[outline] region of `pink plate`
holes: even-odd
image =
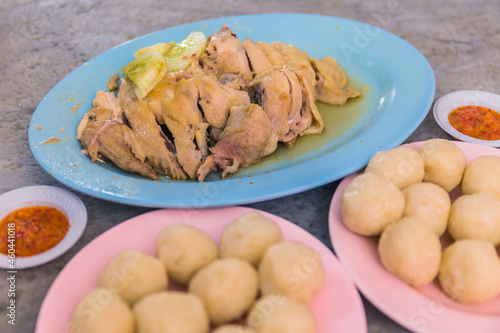
[[[69,333],[68,325],[70,314],[84,295],[95,287],[97,275],[116,254],[125,249],[138,249],[150,254],[155,254],[156,235],[166,226],[175,223],[182,223],[195,226],[203,230],[218,243],[223,226],[237,217],[254,210],[249,208],[239,207],[231,207],[203,210],[157,210],[135,217],[120,224],[102,234],[80,251],[62,270],[50,288],[41,307],[36,328],[36,333]],[[352,281],[334,255],[327,247],[316,238],[295,224],[269,213],[260,212],[265,216],[275,221],[281,228],[286,240],[298,241],[314,249],[321,257],[325,270],[326,279],[322,290],[309,305],[317,320],[319,333],[336,332],[364,333],[367,331],[364,311],[361,299]]]
[[[340,261],[354,280],[359,289],[370,302],[395,321],[412,331],[430,333],[468,332],[496,333],[500,332],[500,296],[488,302],[475,305],[465,305],[457,302],[448,297],[441,291],[437,282],[421,288],[415,288],[411,287],[385,270],[379,259],[377,248],[377,238],[360,236],[347,229],[342,222],[340,206],[342,193],[348,185],[360,171],[347,177],[340,183],[332,199],[329,216],[329,231],[334,250]],[[453,142],[465,153],[468,163],[479,156],[488,155],[500,156],[500,150],[482,145],[460,142]],[[460,194],[457,188],[450,195],[452,200]],[[424,142],[409,143],[412,148],[416,149]],[[442,241],[445,245],[451,241],[444,236]]]

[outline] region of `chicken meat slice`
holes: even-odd
[[[199,181],[203,181],[207,174],[219,168],[223,170],[222,175],[223,180],[229,173],[234,173],[242,166],[253,164],[268,154],[267,147],[267,143],[272,134],[272,125],[265,111],[259,105],[253,104],[248,105],[232,107],[230,113],[226,126],[220,136],[220,141],[211,149],[212,155],[210,155],[198,170],[198,177]]]
[[[164,99],[171,99],[173,91],[170,89],[173,84],[175,84],[183,78],[188,79],[193,76],[189,72],[182,70],[180,71],[167,73],[160,83],[154,87],[151,91],[145,98],[149,109],[153,114],[159,124],[164,125],[165,123],[163,117],[163,103]]]
[[[134,91],[132,82],[127,78],[123,78],[121,79],[120,80],[120,84],[117,95],[117,101],[119,106],[122,107],[123,103],[127,100],[133,100],[137,99],[137,98]]]
[[[282,67],[286,65],[296,65],[298,69],[302,72],[301,74],[311,87],[312,87],[315,94],[313,98],[316,98],[323,84],[323,78],[313,67],[306,52],[301,50],[290,44],[279,42],[267,43],[259,42],[259,44],[266,54],[274,66]]]
[[[298,49],[294,45],[280,42],[274,42],[270,44],[276,49],[281,52],[283,56],[287,59],[287,63],[296,64],[300,69],[304,71],[304,77],[310,81],[314,85],[316,81],[315,72],[310,62],[308,57],[307,52]]]
[[[164,134],[155,119],[155,116],[149,111],[146,100],[140,100],[126,99],[122,105],[126,117],[131,127],[137,136],[141,137],[141,149],[142,155],[146,157],[148,161],[159,174],[165,175],[173,179],[179,179],[184,180],[188,178],[179,163],[175,155],[174,148],[172,144]]]
[[[257,43],[247,39],[242,43],[247,53],[251,66],[257,75],[261,75],[265,77],[277,70],[286,76],[289,84],[290,102],[287,115],[288,129],[285,133],[286,126],[283,126],[279,136],[279,141],[284,142],[287,147],[292,147],[298,135],[302,135],[306,133],[317,133],[322,131],[322,119],[314,103],[315,95],[314,88],[316,84],[315,73],[307,58],[307,54],[291,45],[277,42],[273,43],[265,43],[261,42]],[[314,123],[313,129],[306,131]],[[268,111],[268,107],[263,105],[264,110]]]
[[[104,108],[96,107],[89,111],[86,115],[88,120],[81,135],[81,142],[87,155],[91,158],[91,162],[102,161],[100,156],[103,156],[114,163],[120,168],[127,171],[139,174],[145,177],[156,181],[160,180],[152,167],[147,162],[139,160],[132,150],[137,149],[139,140],[133,131],[127,125],[113,120],[113,110]]]
[[[330,56],[327,56],[322,59],[316,59],[309,57],[309,60],[317,74],[318,75],[323,78],[322,86],[318,94],[318,100],[333,105],[342,105],[350,98],[354,98],[360,95],[360,92],[350,87],[346,87],[347,79],[345,74],[335,59]]]
[[[177,82],[173,82],[164,86],[162,106],[162,115],[164,122],[174,138],[174,144],[176,148],[178,161],[190,178],[195,179],[197,171],[203,160],[208,154],[207,134],[208,124],[203,120],[203,116],[198,107],[199,94],[196,80],[183,78]]]
[[[302,121],[305,121],[307,124],[306,128],[299,134],[302,135],[319,134],[323,132],[324,126],[324,122],[315,102],[315,90],[313,84],[310,79],[304,76],[304,70],[295,66],[290,66],[289,70],[295,74],[298,79],[302,88],[302,104],[301,113]]]
[[[254,101],[265,111],[270,120],[272,127],[272,131],[270,139],[268,140],[264,155],[268,155],[275,151],[279,140],[289,132],[288,115],[290,106],[292,101],[290,85],[287,77],[280,69],[275,69],[266,72],[256,77],[249,85],[252,91]]]
[[[261,74],[266,71],[270,70],[274,65],[269,59],[265,52],[259,44],[249,39],[245,39],[242,43],[244,49],[247,55],[251,69],[257,75]]]
[[[218,81],[231,87],[237,89],[241,89],[245,87],[247,82],[253,78],[245,51],[240,40],[236,38],[236,34],[225,24],[216,34],[209,36],[207,46],[205,52],[200,58],[200,63],[206,73],[216,76]]]
[[[96,96],[93,100],[93,107],[98,108],[104,108],[112,110],[117,107],[119,107],[117,99],[113,92],[105,92],[100,90],[96,92]]]
[[[274,43],[257,42],[257,43],[261,48],[264,52],[273,66],[280,67],[280,68],[284,66],[289,61],[282,52],[277,49],[273,44]]]
[[[297,137],[303,133],[312,123],[312,114],[309,109],[304,107],[306,103],[303,103],[303,92],[304,90],[296,74],[288,68],[283,68],[282,71],[287,78],[290,86],[291,101],[288,114],[288,122],[289,128],[288,132],[280,137],[280,141],[284,142],[285,146],[289,147],[293,146]]]
[[[246,105],[250,104],[250,98],[247,92],[242,90],[238,90],[222,85],[212,77],[207,75],[196,78],[197,87],[199,92],[199,99],[198,103],[203,112],[206,121],[210,126],[210,134],[214,141],[218,141],[220,135],[226,124],[229,114],[230,107],[237,106]]]
[[[111,119],[117,121],[115,122],[124,123],[125,119],[123,111],[119,106],[118,101],[115,95],[111,92],[97,91],[96,96],[93,100],[93,108],[101,108],[105,109],[112,110],[112,115]],[[77,128],[77,139],[81,141],[82,134],[89,120],[89,116],[88,113],[84,115]]]
[[[234,89],[217,81],[215,77],[204,72],[198,62],[194,62],[188,69],[188,71],[196,81],[199,96],[198,101],[198,105],[202,112],[204,121],[210,126],[210,136],[214,142],[218,141],[219,136],[225,126],[229,113],[229,109],[233,106],[250,105],[250,98],[247,91]]]
[[[119,105],[117,98],[113,92],[97,91],[96,96],[93,100],[93,107],[97,107],[109,109],[113,111],[112,119],[118,122],[124,122],[123,117],[123,111]]]

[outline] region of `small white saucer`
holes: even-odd
[[[14,210],[30,206],[48,206],[56,208],[65,213],[69,220],[70,227],[65,237],[54,247],[40,254],[28,257],[15,257],[14,266],[8,260],[9,258],[4,254],[0,254],[0,268],[6,269],[12,271],[33,267],[46,263],[60,256],[73,246],[83,233],[87,222],[87,211],[82,201],[74,194],[58,187],[46,186],[31,186],[13,190],[0,195],[0,220]]]
[[[488,92],[476,90],[464,90],[450,93],[443,96],[434,104],[433,112],[435,120],[447,133],[458,140],[471,143],[480,144],[493,147],[500,147],[500,140],[484,140],[471,137],[463,134],[454,128],[449,122],[448,117],[451,112],[458,107],[471,105],[485,107],[500,112],[500,95]]]

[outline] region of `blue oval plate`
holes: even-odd
[[[433,71],[423,55],[407,42],[392,34],[371,25],[334,17],[303,14],[264,14],[219,18],[187,24],[152,33],[117,46],[92,59],[75,70],[56,85],[43,99],[33,114],[29,129],[29,141],[33,154],[42,167],[60,182],[86,194],[103,199],[132,205],[152,207],[214,207],[249,203],[267,200],[300,192],[337,180],[363,167],[376,151],[392,148],[401,143],[416,129],[426,116],[434,98],[435,82]],[[217,32],[225,22],[242,40],[246,38],[266,42],[279,41],[293,44],[313,57],[333,56],[347,73],[351,87],[363,88],[363,96],[340,107],[319,106],[325,120],[325,132],[320,135],[301,137],[293,149],[280,148],[275,154],[252,166],[242,169],[224,181],[218,174],[212,174],[205,182],[164,180],[160,182],[151,181],[119,169],[110,163],[92,163],[81,152],[82,147],[76,137],[76,128],[85,113],[91,109],[91,104],[97,90],[105,90],[108,79],[133,59],[133,53],[140,48],[159,42],[180,41],[193,31],[203,31],[207,36]]]

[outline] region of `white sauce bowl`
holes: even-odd
[[[465,90],[450,93],[443,96],[434,104],[433,113],[434,117],[437,122],[448,134],[461,141],[495,147],[500,147],[500,140],[484,140],[471,137],[464,134],[455,129],[450,123],[448,119],[449,114],[455,109],[462,106],[475,106],[486,107],[500,113],[500,95],[488,92],[476,90]]]
[[[23,257],[15,256],[13,266],[5,254],[0,254],[0,267],[12,271],[37,266],[48,262],[60,256],[72,247],[81,236],[86,226],[87,220],[87,211],[82,201],[74,194],[61,188],[49,186],[31,186],[13,190],[0,195],[0,222],[6,216],[13,211],[24,207],[37,206],[49,206],[57,209],[64,213],[68,218],[70,227],[66,235],[60,242],[50,249],[39,254],[27,257]]]

